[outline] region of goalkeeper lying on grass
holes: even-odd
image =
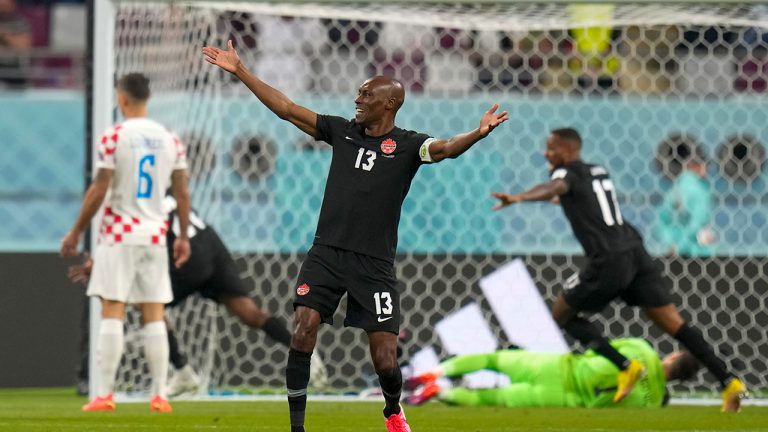
[[[471,406],[550,407],[660,407],[666,404],[668,397],[665,386],[668,381],[691,379],[699,369],[699,364],[691,354],[684,351],[672,353],[662,360],[650,345],[642,339],[628,338],[614,340],[610,343],[626,357],[639,360],[647,368],[647,375],[642,378],[625,399],[618,403],[613,402],[618,372],[616,367],[608,360],[590,350],[582,354],[560,354],[531,352],[519,349],[503,350],[488,354],[476,354],[457,356],[442,363],[434,370],[412,378],[405,383],[407,388],[416,390],[406,401],[412,404],[421,404],[435,397],[448,404]],[[454,378],[480,370],[491,370],[507,375],[512,383],[505,387],[485,389],[443,388],[436,382],[439,377]]]

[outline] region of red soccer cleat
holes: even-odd
[[[434,382],[436,380],[440,377],[437,373],[431,372],[427,372],[407,379],[404,383],[404,390],[414,390],[423,385]]]
[[[388,432],[412,432],[406,420],[402,407],[400,413],[390,415],[386,420],[385,424]]]
[[[110,394],[104,397],[97,397],[93,400],[87,404],[82,407],[82,411],[86,412],[97,411],[115,411],[115,404],[113,400],[113,396],[114,395]]]
[[[420,405],[425,403],[430,400],[439,395],[440,389],[439,385],[433,382],[430,382],[424,386],[421,390],[408,397],[406,401],[409,405]]]
[[[172,408],[169,402],[165,399],[159,395],[156,395],[150,402],[150,410],[154,412],[160,412],[165,413],[172,412]]]

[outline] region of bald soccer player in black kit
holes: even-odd
[[[498,113],[496,104],[483,114],[478,128],[446,140],[395,127],[395,117],[406,96],[401,82],[382,76],[371,77],[360,86],[355,101],[355,119],[318,114],[293,102],[286,96],[251,74],[241,61],[230,40],[225,50],[212,47],[203,48],[205,60],[237,76],[269,110],[307,134],[332,146],[333,154],[315,238],[299,273],[294,304],[294,329],[286,372],[291,432],[304,432],[307,383],[310,375],[310,360],[321,323],[332,323],[332,317],[343,295],[347,293],[347,310],[345,325],[363,329],[368,335],[371,356],[385,399],[384,418],[388,432],[406,432],[411,431],[399,403],[402,387],[402,378],[397,361],[397,338],[400,322],[400,302],[393,265],[397,241],[397,231],[402,205],[413,178],[421,165],[459,156],[509,118],[506,112]]]

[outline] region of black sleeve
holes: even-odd
[[[317,136],[315,137],[317,141],[323,141],[333,146],[333,135],[344,128],[349,121],[341,117],[326,115],[318,115],[316,127],[317,131]]]
[[[570,169],[566,167],[561,167],[554,169],[549,178],[553,181],[557,179],[563,179],[568,186],[569,193],[573,190],[578,179],[577,173]]]
[[[417,132],[409,131],[407,138],[410,147],[415,150],[415,157],[419,162],[420,164],[425,163],[432,163],[430,162],[425,162],[426,153],[427,149],[423,147],[425,142],[432,137],[426,134]]]

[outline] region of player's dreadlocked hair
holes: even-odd
[[[690,353],[686,351],[682,351],[680,356],[671,364],[668,370],[668,375],[667,379],[670,381],[675,380],[684,381],[692,379],[696,374],[700,368],[700,364],[696,358]]]
[[[149,78],[140,73],[129,73],[120,78],[117,84],[117,88],[123,91],[132,99],[138,102],[143,102],[148,100],[150,96]]]

